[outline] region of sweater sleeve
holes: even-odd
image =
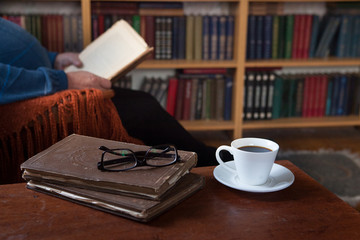
[[[43,67],[40,67],[35,70],[29,70],[22,68],[15,67],[8,64],[0,63],[0,104],[4,104],[27,99],[51,94],[59,91],[67,89],[68,85],[67,81],[67,77],[64,71],[59,70],[55,70]]]

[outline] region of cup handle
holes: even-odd
[[[222,161],[221,157],[220,156],[220,151],[223,150],[227,151],[232,155],[233,155],[232,150],[232,148],[228,146],[224,145],[223,145],[219,147],[218,147],[215,154],[216,154],[216,159],[219,163],[221,166],[225,168],[231,172],[236,174],[237,173],[236,170],[230,167]]]

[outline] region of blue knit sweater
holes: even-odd
[[[50,94],[54,93],[61,90],[67,89],[67,78],[64,71],[52,69],[57,53],[47,51],[39,42],[36,38],[17,25],[0,17],[0,104],[4,104],[17,101]]]

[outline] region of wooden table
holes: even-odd
[[[216,181],[213,176],[213,167],[195,168],[193,172],[206,176],[206,187],[194,195],[149,223],[140,223],[69,202],[26,189],[24,184],[0,185],[0,239],[136,239],[200,239],[300,239],[304,240],[313,239],[360,239],[360,213],[341,200],[288,161],[277,162],[289,169],[295,174],[295,182],[288,188],[278,192],[268,193],[248,193],[229,188]]]

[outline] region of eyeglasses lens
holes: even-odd
[[[159,146],[157,147],[152,147],[147,153],[145,157],[146,163],[151,166],[163,166],[168,165],[172,163],[176,160],[176,151],[174,147],[170,146]]]

